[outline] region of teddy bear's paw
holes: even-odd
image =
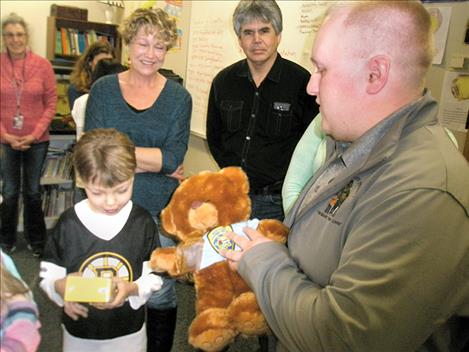
[[[250,291],[251,292],[245,292],[234,299],[228,308],[228,315],[231,317],[233,326],[242,334],[248,336],[260,335],[268,333],[269,329],[264,317],[257,303],[254,293]]]
[[[288,228],[281,222],[277,220],[273,219],[264,219],[260,221],[257,230],[265,236],[275,241],[282,243],[286,243],[288,235]]]
[[[233,342],[237,333],[236,329],[232,326],[226,309],[218,308],[210,308],[197,315],[191,324],[189,331],[189,343],[193,346],[207,352],[213,352],[220,351],[230,343]]]
[[[151,255],[150,262],[150,267],[154,270],[158,272],[167,272],[171,275],[176,274],[176,263],[175,265],[176,259],[176,251],[175,247],[167,247],[163,248],[158,248],[153,251]]]

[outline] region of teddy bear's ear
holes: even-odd
[[[226,167],[220,170],[220,174],[221,173],[237,186],[240,188],[240,192],[244,194],[248,194],[249,192],[249,183],[248,178],[244,171],[239,167],[233,167]]]
[[[169,208],[166,208],[162,210],[160,219],[161,219],[162,226],[163,228],[167,233],[174,234],[176,230],[176,226],[173,220],[172,212],[167,209]]]

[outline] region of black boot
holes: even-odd
[[[24,206],[24,225],[25,237],[29,243],[29,247],[35,257],[40,257],[45,243],[46,235],[46,229],[43,210],[42,209],[42,201],[40,197],[35,199],[29,199],[25,197]]]
[[[258,352],[267,352],[269,351],[268,344],[268,336],[266,335],[262,335],[258,337],[259,347],[259,348]]]
[[[7,199],[5,198],[0,206],[1,227],[0,230],[0,242],[3,249],[7,252],[12,251],[15,246],[16,242],[16,236],[18,220],[18,199]]]
[[[172,347],[176,323],[177,312],[177,308],[173,308],[168,310],[159,310],[147,308],[147,352],[170,352]]]

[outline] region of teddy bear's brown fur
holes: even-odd
[[[248,178],[239,167],[228,167],[216,172],[204,171],[183,181],[174,193],[168,206],[162,211],[161,220],[163,229],[179,241],[178,247],[159,248],[154,251],[151,258],[151,266],[156,271],[166,271],[172,276],[177,277],[189,273],[193,273],[196,292],[196,316],[189,327],[189,343],[195,347],[207,351],[220,351],[235,339],[238,334],[251,336],[268,333],[268,327],[258,306],[254,294],[239,275],[230,269],[226,261],[222,261],[198,271],[202,247],[202,238],[206,232],[220,226],[226,226],[248,220],[251,210]],[[288,230],[282,223],[276,220],[261,220],[257,230],[270,238],[285,243]]]

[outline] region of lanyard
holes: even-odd
[[[15,90],[16,104],[16,115],[20,115],[20,106],[21,98],[23,91],[25,79],[25,67],[26,55],[23,62],[22,71],[22,79],[18,79],[15,74],[15,71],[13,61],[8,53],[9,60],[11,64],[12,72],[12,83]]]

